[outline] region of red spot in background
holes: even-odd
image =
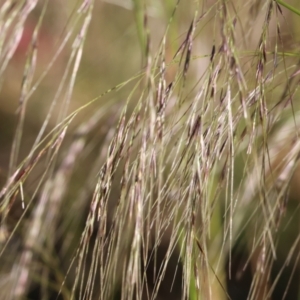
[[[34,28],[33,24],[28,23],[30,24],[25,24],[25,25],[21,39],[16,49],[14,56],[17,57],[23,56],[26,55],[27,51],[28,47],[29,48],[33,33],[34,29]]]
[[[18,61],[22,60],[27,57],[26,56],[31,46],[32,39],[36,24],[37,23],[32,20],[27,20],[25,23],[22,36],[16,49],[13,59]],[[37,39],[38,55],[39,59],[45,60],[49,56],[54,45],[53,38],[46,29],[41,26],[38,33]]]

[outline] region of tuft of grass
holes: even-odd
[[[52,1],[17,1],[5,0],[0,8],[0,111],[3,116],[0,135],[1,154],[0,161],[0,281],[1,299],[251,299],[295,299],[299,293],[298,283],[300,278],[298,217],[299,211],[299,112],[298,96],[299,54],[295,32],[299,21],[298,8],[283,1],[180,1],[107,1],[79,0],[62,4]],[[13,120],[13,131],[9,130],[9,117]]]

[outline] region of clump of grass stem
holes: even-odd
[[[137,44],[134,55],[140,62],[140,68],[133,75],[76,107],[72,103],[80,84],[81,68],[88,56],[84,47],[89,40],[89,29],[100,10],[97,1],[76,1],[57,38],[51,59],[39,70],[40,41],[48,14],[55,4],[51,2],[5,0],[0,9],[0,76],[3,90],[28,18],[33,11],[39,12],[31,38],[25,53],[26,60],[14,119],[17,123],[6,169],[6,177],[0,192],[0,281],[3,299],[131,299],[238,299],[236,285],[245,280],[245,287],[238,291],[248,299],[280,299],[291,297],[300,268],[298,260],[299,234],[292,229],[298,210],[299,113],[297,101],[298,91],[299,55],[294,48],[286,48],[284,33],[288,24],[286,14],[297,16],[299,10],[283,1],[225,1],[189,2],[191,8],[186,17],[184,1],[166,1],[165,7],[158,1],[136,1],[125,7],[131,10]],[[26,137],[26,118],[33,118],[31,102],[37,103],[34,97],[38,93],[40,98],[52,71],[62,63],[60,77],[50,96],[44,94],[46,111],[41,111],[42,121],[35,119],[35,134],[29,148],[23,148]],[[155,30],[155,15],[148,16],[151,6],[161,9],[163,29]],[[289,235],[289,250],[283,250],[284,229]],[[295,265],[288,275],[283,275],[290,263]],[[119,4],[106,1],[105,7]],[[242,263],[237,253],[242,253]]]

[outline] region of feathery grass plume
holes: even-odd
[[[298,97],[299,55],[296,37],[299,12],[298,5],[280,0],[256,1],[150,1],[82,0],[65,3],[57,1],[20,1],[4,0],[0,8],[0,143],[1,147],[0,164],[0,299],[9,299],[206,299],[296,299],[299,295],[298,283],[300,278],[298,217],[299,211],[299,111]]]

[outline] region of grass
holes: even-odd
[[[0,277],[1,299],[294,299],[299,298],[299,234],[297,217],[299,213],[299,117],[298,90],[299,52],[297,48],[296,31],[299,20],[297,5],[281,1],[207,1],[203,2],[165,1],[70,1],[64,4],[30,0],[16,2],[5,0],[0,9],[0,55],[1,99],[0,109],[3,113],[0,140],[1,149],[0,168],[2,186],[0,190]]]

